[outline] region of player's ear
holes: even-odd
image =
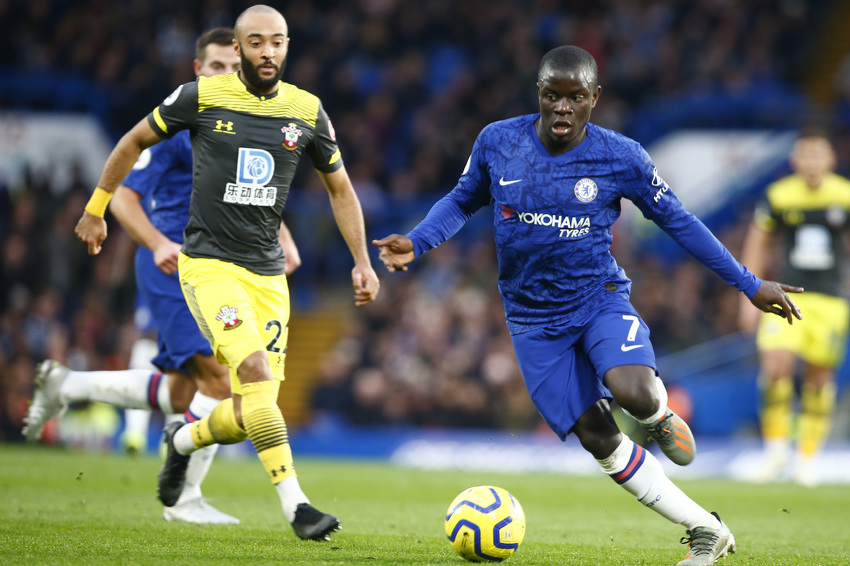
[[[592,95],[591,108],[594,108],[600,96],[602,88],[599,84],[594,91]]]
[[[202,65],[201,61],[196,58],[196,59],[193,60],[193,66],[194,72],[196,76],[197,77],[201,75],[201,71]]]

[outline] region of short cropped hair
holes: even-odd
[[[555,48],[545,54],[541,59],[538,72],[538,82],[547,70],[586,70],[587,76],[591,81],[591,88],[598,87],[598,70],[596,62],[593,56],[588,52],[576,46],[568,45]]]
[[[225,46],[232,45],[234,37],[234,29],[227,27],[217,27],[206,31],[197,38],[195,45],[195,56],[199,61],[203,62],[206,55],[206,47],[211,44],[215,44]]]

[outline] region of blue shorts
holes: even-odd
[[[159,353],[151,362],[161,370],[176,369],[189,373],[185,363],[198,353],[205,356],[212,355],[212,348],[201,332],[187,305],[181,287],[178,274],[166,275],[154,263],[152,251],[140,246],[136,252],[135,261],[136,280],[139,293],[148,306],[158,331],[158,341]]]
[[[656,369],[655,354],[649,339],[649,329],[637,314],[626,295],[613,293],[583,326],[572,326],[565,324],[536,328],[528,332],[511,335],[519,366],[533,403],[553,431],[563,440],[569,434],[577,419],[602,398],[612,399],[612,395],[603,382],[604,374],[612,368],[624,365],[644,365]]]

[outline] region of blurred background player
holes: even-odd
[[[793,480],[806,486],[816,482],[814,460],[828,436],[836,400],[835,373],[844,356],[850,312],[844,293],[846,244],[844,240],[850,220],[850,181],[834,173],[836,157],[831,141],[822,131],[803,132],[794,145],[790,158],[793,173],[769,185],[763,200],[757,207],[745,241],[742,260],[759,277],[772,276],[804,288],[806,292],[795,299],[807,318],[803,324],[789,326],[760,313],[741,301],[740,324],[744,330],[757,330],[757,346],[760,358],[759,384],[762,392],[761,423],[765,452],[762,468],[752,478],[757,481],[772,481],[781,478],[790,462],[795,392],[795,376],[798,360],[802,361],[799,417],[796,430],[796,465],[792,473]],[[773,263],[775,244],[780,245],[782,258],[778,266]]]
[[[81,401],[99,401],[130,409],[153,409],[167,413],[185,413],[186,422],[193,422],[209,414],[219,401],[230,396],[229,372],[215,360],[209,342],[201,333],[185,302],[177,274],[177,258],[183,242],[183,230],[188,220],[192,178],[192,155],[188,132],[183,132],[143,153],[111,201],[110,210],[136,242],[141,244],[136,252],[135,269],[138,291],[149,308],[158,332],[158,354],[151,360],[145,338],[135,346],[129,370],[80,372],[72,371],[55,361],[47,360],[40,365],[36,378],[36,392],[26,418],[25,434],[30,441],[38,441],[45,422],[60,413],[70,403]],[[176,504],[163,510],[165,519],[198,523],[238,523],[237,519],[215,509],[205,502],[200,487],[218,446],[212,446],[192,456],[184,488]],[[195,75],[204,76],[231,73],[239,70],[240,60],[233,46],[233,29],[214,28],[201,35],[196,43]],[[289,274],[300,265],[300,258],[288,230],[281,222],[280,240],[286,254],[286,269]],[[146,430],[147,422],[143,415],[130,414],[129,429]],[[151,370],[145,358],[164,371]]]

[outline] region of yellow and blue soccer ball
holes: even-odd
[[[445,531],[451,546],[458,554],[468,561],[477,562],[491,561],[498,562],[505,560],[514,553],[523,539],[525,532],[525,517],[523,509],[517,499],[506,490],[495,486],[479,486],[466,489],[453,500],[448,509],[445,522]]]

